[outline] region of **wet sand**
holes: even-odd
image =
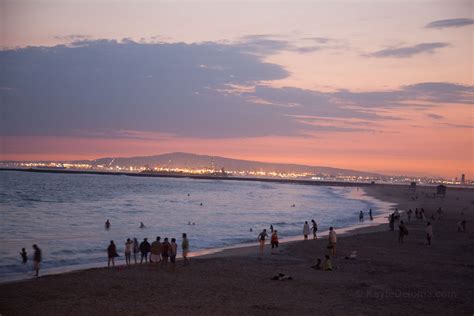
[[[323,258],[326,253],[327,238],[281,244],[278,254],[271,255],[268,246],[263,257],[259,259],[256,246],[227,250],[221,253],[191,259],[190,265],[185,267],[179,261],[175,273],[167,267],[144,265],[127,268],[122,266],[113,269],[99,268],[0,285],[0,315],[40,314],[44,315],[125,314],[131,315],[174,314],[337,314],[365,315],[370,314],[395,314],[472,315],[474,311],[474,206],[474,190],[448,188],[445,199],[431,197],[436,188],[418,188],[416,194],[419,198],[413,201],[414,194],[406,186],[376,185],[364,188],[368,194],[385,201],[396,203],[399,209],[424,208],[429,218],[440,205],[444,211],[443,219],[432,221],[434,234],[431,246],[426,245],[424,228],[426,223],[413,218],[408,224],[409,233],[403,246],[398,243],[398,231],[388,231],[388,223],[382,227],[358,229],[348,237],[338,237],[338,255],[333,258],[334,271],[318,271],[310,268],[317,257]],[[279,273],[290,275],[293,280],[275,281],[270,278]],[[457,232],[457,221],[467,219],[467,232]],[[358,255],[356,260],[344,259],[355,249]]]

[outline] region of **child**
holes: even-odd
[[[331,259],[330,259],[329,255],[325,255],[324,270],[327,271],[331,271],[333,270],[332,265]]]

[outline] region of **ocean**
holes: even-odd
[[[278,231],[281,240],[295,238],[302,235],[304,221],[317,220],[321,232],[333,226],[337,229],[371,224],[367,215],[368,208],[372,208],[375,216],[380,219],[387,214],[391,205],[365,195],[363,189],[347,187],[334,187],[247,181],[211,180],[200,180],[183,178],[164,178],[74,174],[35,173],[14,171],[0,171],[0,238],[2,242],[0,249],[0,282],[31,277],[32,245],[37,244],[43,251],[42,274],[69,271],[90,267],[107,266],[106,249],[111,239],[115,241],[120,256],[117,263],[123,262],[123,245],[126,239],[136,237],[140,242],[145,236],[151,241],[158,236],[177,239],[179,245],[182,233],[187,233],[193,254],[205,253],[217,249],[255,242],[260,231],[273,225]],[[29,260],[27,266],[21,264],[20,248],[26,248]],[[365,223],[359,223],[358,214],[362,210],[366,213]],[[108,218],[112,227],[106,231],[104,224]],[[146,228],[139,228],[140,222],[145,224]]]

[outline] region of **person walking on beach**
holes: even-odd
[[[395,221],[393,213],[389,215],[389,225],[390,231],[394,231],[394,227]]]
[[[313,239],[317,239],[317,234],[318,226],[315,220],[313,219],[311,220],[312,224],[313,238]]]
[[[328,240],[329,243],[328,248],[331,249],[331,253],[332,255],[336,255],[336,250],[337,236],[335,231],[333,227],[330,227],[329,231]]]
[[[274,252],[273,248],[278,248],[279,244],[278,236],[277,231],[278,230],[274,230],[272,234],[271,235],[271,251],[272,255]]]
[[[162,244],[162,264],[166,265],[168,263],[168,259],[170,255],[170,244],[168,240],[168,238],[164,238],[164,242]]]
[[[259,245],[259,253],[261,257],[263,254],[265,242],[266,237],[268,237],[266,229],[262,229],[264,230],[258,235]]]
[[[371,221],[373,221],[373,217],[372,210],[370,207],[369,212],[369,217]]]
[[[35,272],[35,276],[38,277],[39,275],[40,264],[42,260],[42,253],[40,248],[35,244],[33,246],[34,251],[33,260],[33,268]]]
[[[27,257],[27,253],[25,249],[26,248],[22,248],[21,252],[20,253],[22,260],[22,264],[26,264],[28,259]]]
[[[359,221],[362,222],[364,221],[364,214],[362,210],[361,210],[359,214]]]
[[[132,247],[134,259],[135,264],[137,264],[137,257],[140,250],[139,249],[139,244],[137,238],[134,238],[133,241],[133,245]]]
[[[171,266],[171,270],[173,271],[175,270],[175,266],[177,253],[177,248],[176,239],[172,237],[169,249],[170,259]]]
[[[408,230],[405,225],[403,221],[400,221],[399,230],[399,243],[403,244],[405,235],[408,235]]]
[[[151,249],[150,262],[157,263],[159,263],[161,260],[161,254],[162,246],[160,241],[161,237],[157,236],[155,241],[151,243]]]
[[[131,255],[133,248],[133,243],[129,237],[126,241],[125,246],[124,253],[125,255],[126,265],[129,266],[131,265]]]
[[[144,238],[143,242],[141,242],[139,247],[141,254],[141,258],[140,263],[141,265],[143,261],[145,258],[145,263],[148,263],[148,254],[150,251],[151,246],[150,245],[146,238]]]
[[[304,241],[305,240],[309,239],[308,238],[308,234],[309,236],[310,230],[309,225],[307,221],[305,221],[303,228]]]
[[[182,236],[182,248],[183,264],[186,265],[188,264],[188,260],[187,258],[189,251],[189,242],[187,238],[187,234],[185,233],[183,233]]]
[[[426,232],[426,236],[428,244],[429,245],[431,245],[431,241],[433,234],[432,226],[430,222],[428,222],[425,230]]]
[[[109,245],[107,249],[108,257],[108,265],[109,269],[110,267],[111,262],[113,267],[115,266],[115,257],[119,257],[118,256],[116,248],[116,245],[115,245],[113,240],[111,240]]]

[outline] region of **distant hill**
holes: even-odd
[[[272,163],[244,160],[227,158],[218,156],[199,155],[188,153],[176,152],[158,155],[123,158],[124,157],[110,158],[102,158],[90,161],[72,161],[76,163],[88,163],[94,165],[102,165],[114,167],[116,166],[127,167],[139,167],[148,166],[152,168],[156,167],[171,168],[183,168],[198,169],[209,168],[222,169],[236,171],[247,171],[251,170],[256,171],[273,172],[271,171],[320,174],[336,176],[359,176],[382,177],[382,175],[374,173],[345,169],[317,166],[312,166],[293,164]]]

